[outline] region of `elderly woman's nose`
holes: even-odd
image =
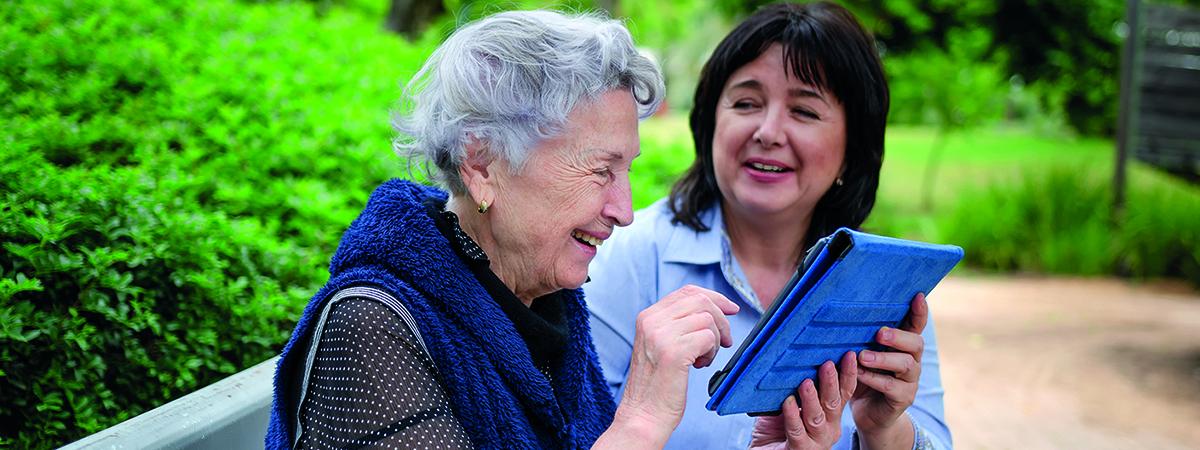
[[[632,223],[633,218],[633,214],[631,198],[631,187],[629,181],[625,180],[624,182],[616,183],[609,192],[610,194],[606,202],[602,213],[606,219],[610,220],[618,226],[626,226]]]
[[[783,141],[783,122],[786,118],[784,108],[769,108],[760,116],[760,120],[753,136],[754,140],[765,147],[771,147],[781,145]]]

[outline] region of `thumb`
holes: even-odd
[[[929,308],[924,293],[918,293],[914,298],[910,306],[908,318],[903,329],[914,333],[921,334],[928,323],[929,317]]]

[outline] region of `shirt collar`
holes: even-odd
[[[699,215],[701,222],[709,226],[709,231],[699,232],[685,226],[679,227],[671,236],[664,249],[662,258],[664,262],[700,265],[717,264],[721,262],[722,254],[722,241],[725,231],[719,202],[713,202],[712,206],[702,211]]]
[[[733,256],[731,245],[725,231],[719,202],[714,202],[713,206],[700,213],[701,222],[710,226],[710,231],[698,232],[684,226],[678,227],[665,246],[662,257],[664,262],[697,265],[719,265],[723,276],[742,301],[761,314],[763,309],[740,267]]]

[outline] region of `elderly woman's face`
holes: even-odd
[[[582,103],[571,112],[564,130],[558,136],[544,141],[532,151],[524,169],[519,175],[510,175],[506,167],[498,172],[495,216],[491,217],[493,233],[506,271],[515,274],[519,296],[521,286],[527,283],[544,292],[581,286],[586,280],[588,264],[596,253],[596,246],[610,236],[614,227],[628,225],[632,220],[629,170],[632,160],[640,153],[637,129],[638,121],[634,98],[628,90],[612,90],[591,101]]]
[[[743,217],[758,217],[788,212],[807,217],[834,182],[842,168],[845,152],[845,113],[840,101],[831,94],[788,75],[783,59],[783,48],[777,44],[770,47],[757,58],[732,74],[723,89],[716,111],[716,126],[713,141],[713,161],[716,180],[726,206]]]

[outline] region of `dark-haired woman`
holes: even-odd
[[[712,289],[741,304],[740,313],[729,318],[735,342],[745,337],[799,265],[804,250],[839,227],[859,228],[874,204],[882,158],[889,93],[873,40],[850,13],[838,5],[823,3],[766,6],[744,21],[720,43],[703,69],[689,121],[697,151],[694,164],[672,189],[671,196],[638,213],[632,226],[615,233],[590,266],[591,283],[585,284],[594,338],[609,386],[619,399],[624,389],[638,314],[667,293],[689,283]],[[950,435],[944,419],[935,339],[924,297],[918,294],[902,329],[881,329],[876,338],[888,351],[860,351],[858,386],[847,405],[800,406],[802,411],[850,408],[851,414],[841,414],[840,438],[834,448],[906,449],[950,447]],[[743,415],[722,417],[705,410],[707,381],[715,369],[723,367],[732,352],[722,352],[710,367],[691,371],[683,423],[670,438],[667,448],[744,448],[761,434],[785,426],[777,419],[758,420]],[[825,417],[806,417],[805,425],[818,425]]]

